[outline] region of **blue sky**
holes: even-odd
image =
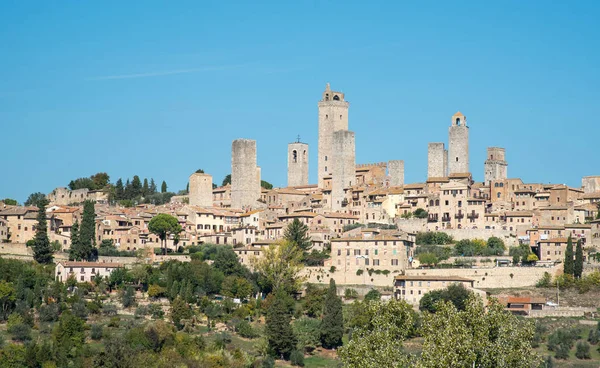
[[[559,183],[580,186],[582,176],[600,174],[598,155],[600,100],[600,2],[591,1],[564,2],[504,1],[495,3],[478,1],[369,2],[361,1],[236,2],[216,1],[120,1],[86,2],[4,1],[0,3],[0,120],[2,143],[0,198],[11,197],[23,202],[29,193],[67,185],[69,180],[105,170],[114,180],[135,175],[167,181],[171,190],[184,189],[189,174],[202,167],[218,184],[230,170],[231,140],[238,138],[256,139],[263,178],[280,187],[286,184],[286,146],[299,134],[310,146],[310,182],[316,182],[317,104],[327,81],[350,101],[349,126],[356,134],[357,163],[405,159],[406,182],[425,181],[428,142],[446,141],[451,117],[458,109],[466,115],[470,131],[470,167],[476,181],[482,180],[486,146],[506,147],[509,175],[528,182]]]

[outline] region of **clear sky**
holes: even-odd
[[[599,144],[600,88],[600,2],[596,1],[389,1],[278,1],[274,2],[182,1],[6,1],[0,2],[0,164],[0,198],[11,197],[23,202],[31,191],[49,192],[75,178],[108,171],[112,181],[134,175],[168,181],[170,191],[184,189],[189,174],[202,167],[218,184],[230,170],[231,141],[237,138],[256,138],[263,178],[277,186],[286,185],[287,145],[299,135],[310,147],[310,180],[315,184],[317,160],[317,104],[327,81],[350,102],[349,125],[356,134],[357,164],[404,159],[407,183],[426,180],[428,142],[446,141],[451,116],[458,110],[465,114],[470,128],[470,168],[476,180],[482,181],[486,146],[506,147],[509,177],[521,177],[525,182],[562,183],[580,187],[582,175],[600,175]]]

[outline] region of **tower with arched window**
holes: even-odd
[[[487,147],[487,158],[484,164],[484,183],[489,186],[491,182],[495,180],[502,180],[507,179],[507,163],[505,159],[505,149],[498,147]]]
[[[460,112],[458,112],[452,116],[452,122],[449,128],[449,137],[448,158],[447,156],[449,174],[465,173],[469,173],[469,127],[467,126],[466,117]]]
[[[300,142],[296,142],[288,144],[288,186],[303,186],[309,184],[308,155],[308,144]]]
[[[318,149],[318,184],[319,188],[323,188],[323,178],[327,176],[333,172],[333,135],[335,131],[348,131],[348,116],[349,102],[345,101],[344,93],[331,90],[329,83],[327,83],[325,90],[322,95],[322,99],[318,103],[318,118],[319,122]]]

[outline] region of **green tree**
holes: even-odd
[[[289,292],[294,292],[300,289],[303,278],[298,276],[303,268],[302,262],[302,251],[294,244],[288,241],[284,241],[277,244],[273,244],[263,251],[263,256],[259,258],[251,258],[251,262],[254,268],[260,275],[264,281],[263,288],[270,290],[279,290],[283,289]]]
[[[35,206],[39,208],[42,204],[46,207],[47,203],[46,197],[43,193],[39,192],[35,192],[35,193],[30,194],[27,199],[24,203],[24,206]]]
[[[152,233],[158,236],[161,241],[161,248],[164,243],[164,249],[163,253],[166,254],[167,252],[167,245],[166,240],[169,235],[179,234],[182,230],[176,218],[168,214],[161,213],[153,217],[150,221],[148,225],[148,230]]]
[[[293,329],[294,333],[298,340],[298,349],[308,352],[310,352],[317,348],[321,344],[320,340],[321,336],[321,323],[318,319],[307,317],[302,317],[293,321]]]
[[[45,199],[39,203],[39,209],[37,219],[36,231],[33,248],[33,257],[36,262],[43,264],[49,264],[53,262],[52,247],[51,247],[47,231],[46,208],[47,201]]]
[[[115,184],[114,193],[116,201],[117,200],[123,200],[124,198],[124,187],[123,182],[121,178],[119,178]]]
[[[147,178],[144,178],[142,189],[142,196],[146,197],[149,193],[149,184]]]
[[[583,271],[583,252],[581,240],[582,239],[578,239],[576,247],[574,266],[574,277],[579,279],[582,275]]]
[[[428,216],[428,212],[422,208],[418,208],[414,211],[413,216],[420,219],[427,218]]]
[[[18,205],[18,202],[15,200],[10,198],[6,198],[0,201],[5,203],[3,204],[14,206]]]
[[[83,251],[79,242],[79,224],[77,220],[73,224],[71,230],[70,238],[71,244],[69,251],[69,258],[72,260],[77,260],[86,259]]]
[[[89,261],[95,259],[95,220],[96,218],[94,206],[94,202],[88,200],[84,202],[84,206],[82,218],[82,221],[78,229],[79,235],[76,240],[74,235],[71,236],[72,243],[71,247],[70,256],[74,258],[72,259]],[[73,244],[73,240],[77,241]]]
[[[165,181],[163,181],[161,185],[161,193],[166,193],[167,191],[167,185]]]
[[[372,289],[368,291],[364,298],[365,301],[376,301],[381,299],[381,293],[376,289]]]
[[[472,294],[472,293],[460,284],[453,284],[444,289],[431,291],[424,294],[420,301],[419,308],[422,311],[427,311],[434,314],[437,310],[437,303],[443,301],[450,302],[460,311],[465,310],[467,301]]]
[[[155,194],[157,191],[157,187],[153,178],[152,177],[150,181],[149,188],[150,194]]]
[[[136,198],[142,195],[142,184],[140,179],[138,175],[134,175],[134,176],[131,183],[131,194],[133,198]]]
[[[564,274],[569,275],[574,275],[574,261],[573,257],[574,257],[572,240],[571,235],[569,235],[567,243],[566,252],[565,250],[564,270]]]
[[[231,184],[231,174],[227,174],[223,180],[221,186],[226,186],[227,184]]]
[[[6,320],[6,319],[14,307],[14,304],[17,298],[16,291],[12,283],[7,282],[3,280],[0,280],[0,303],[1,311],[0,320]]]
[[[70,311],[66,311],[61,314],[58,322],[53,329],[52,336],[57,359],[57,365],[62,367],[70,365],[68,363],[78,356],[85,341],[85,325],[84,321],[73,315]]]
[[[108,174],[104,172],[100,172],[95,174],[90,177],[93,183],[93,190],[100,190],[108,186],[110,182],[110,178]]]
[[[352,332],[350,341],[338,349],[338,355],[345,366],[367,368],[389,367],[393,368],[402,367],[413,367],[412,358],[403,350],[403,341],[413,332],[414,316],[411,306],[404,301],[393,300],[388,302],[372,301],[361,303],[356,302],[360,309],[359,317],[359,323],[355,323]]]
[[[193,313],[188,303],[179,296],[177,296],[171,304],[171,319],[175,326],[179,329],[183,329],[182,320],[188,319],[192,317]]]
[[[321,335],[320,337],[323,347],[331,349],[336,348],[342,345],[342,338],[344,330],[342,307],[342,302],[341,298],[337,296],[337,289],[333,277],[330,281],[329,289],[325,300],[321,328]]]
[[[124,308],[129,308],[133,306],[135,306],[135,291],[133,287],[129,286],[122,292],[121,297],[121,301],[123,305]]]
[[[265,331],[270,351],[272,355],[287,360],[292,352],[296,349],[297,340],[291,325],[291,315],[288,306],[290,296],[280,288],[276,293],[267,311]]]
[[[222,294],[229,297],[234,298],[238,298],[243,300],[249,297],[252,293],[253,288],[251,283],[245,278],[238,276],[231,275],[224,278],[222,285]]]
[[[300,248],[304,252],[308,252],[312,246],[312,242],[309,233],[308,235],[309,230],[308,226],[297,219],[294,219],[286,228],[284,232],[284,239]]]
[[[417,257],[419,261],[422,265],[435,266],[439,261],[435,254],[431,253],[419,253]]]
[[[261,180],[261,187],[265,189],[269,190],[273,188],[273,185],[270,183],[264,180]]]
[[[451,303],[441,301],[435,314],[425,314],[422,326],[422,334],[424,339],[422,355],[416,367],[424,368],[461,367],[465,368],[476,367],[538,367],[541,360],[531,345],[534,334],[534,327],[531,321],[521,320],[507,311],[494,298],[486,308],[481,300],[473,295],[468,299],[465,311],[460,311]],[[439,333],[446,330],[450,333]]]

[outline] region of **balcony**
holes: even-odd
[[[442,218],[442,222],[450,222],[450,217],[449,215],[447,216],[443,216]]]
[[[438,222],[439,220],[437,215],[433,216],[429,216],[428,218],[428,222]]]
[[[466,216],[470,219],[475,219],[479,218],[479,214],[477,213],[471,213]]]

